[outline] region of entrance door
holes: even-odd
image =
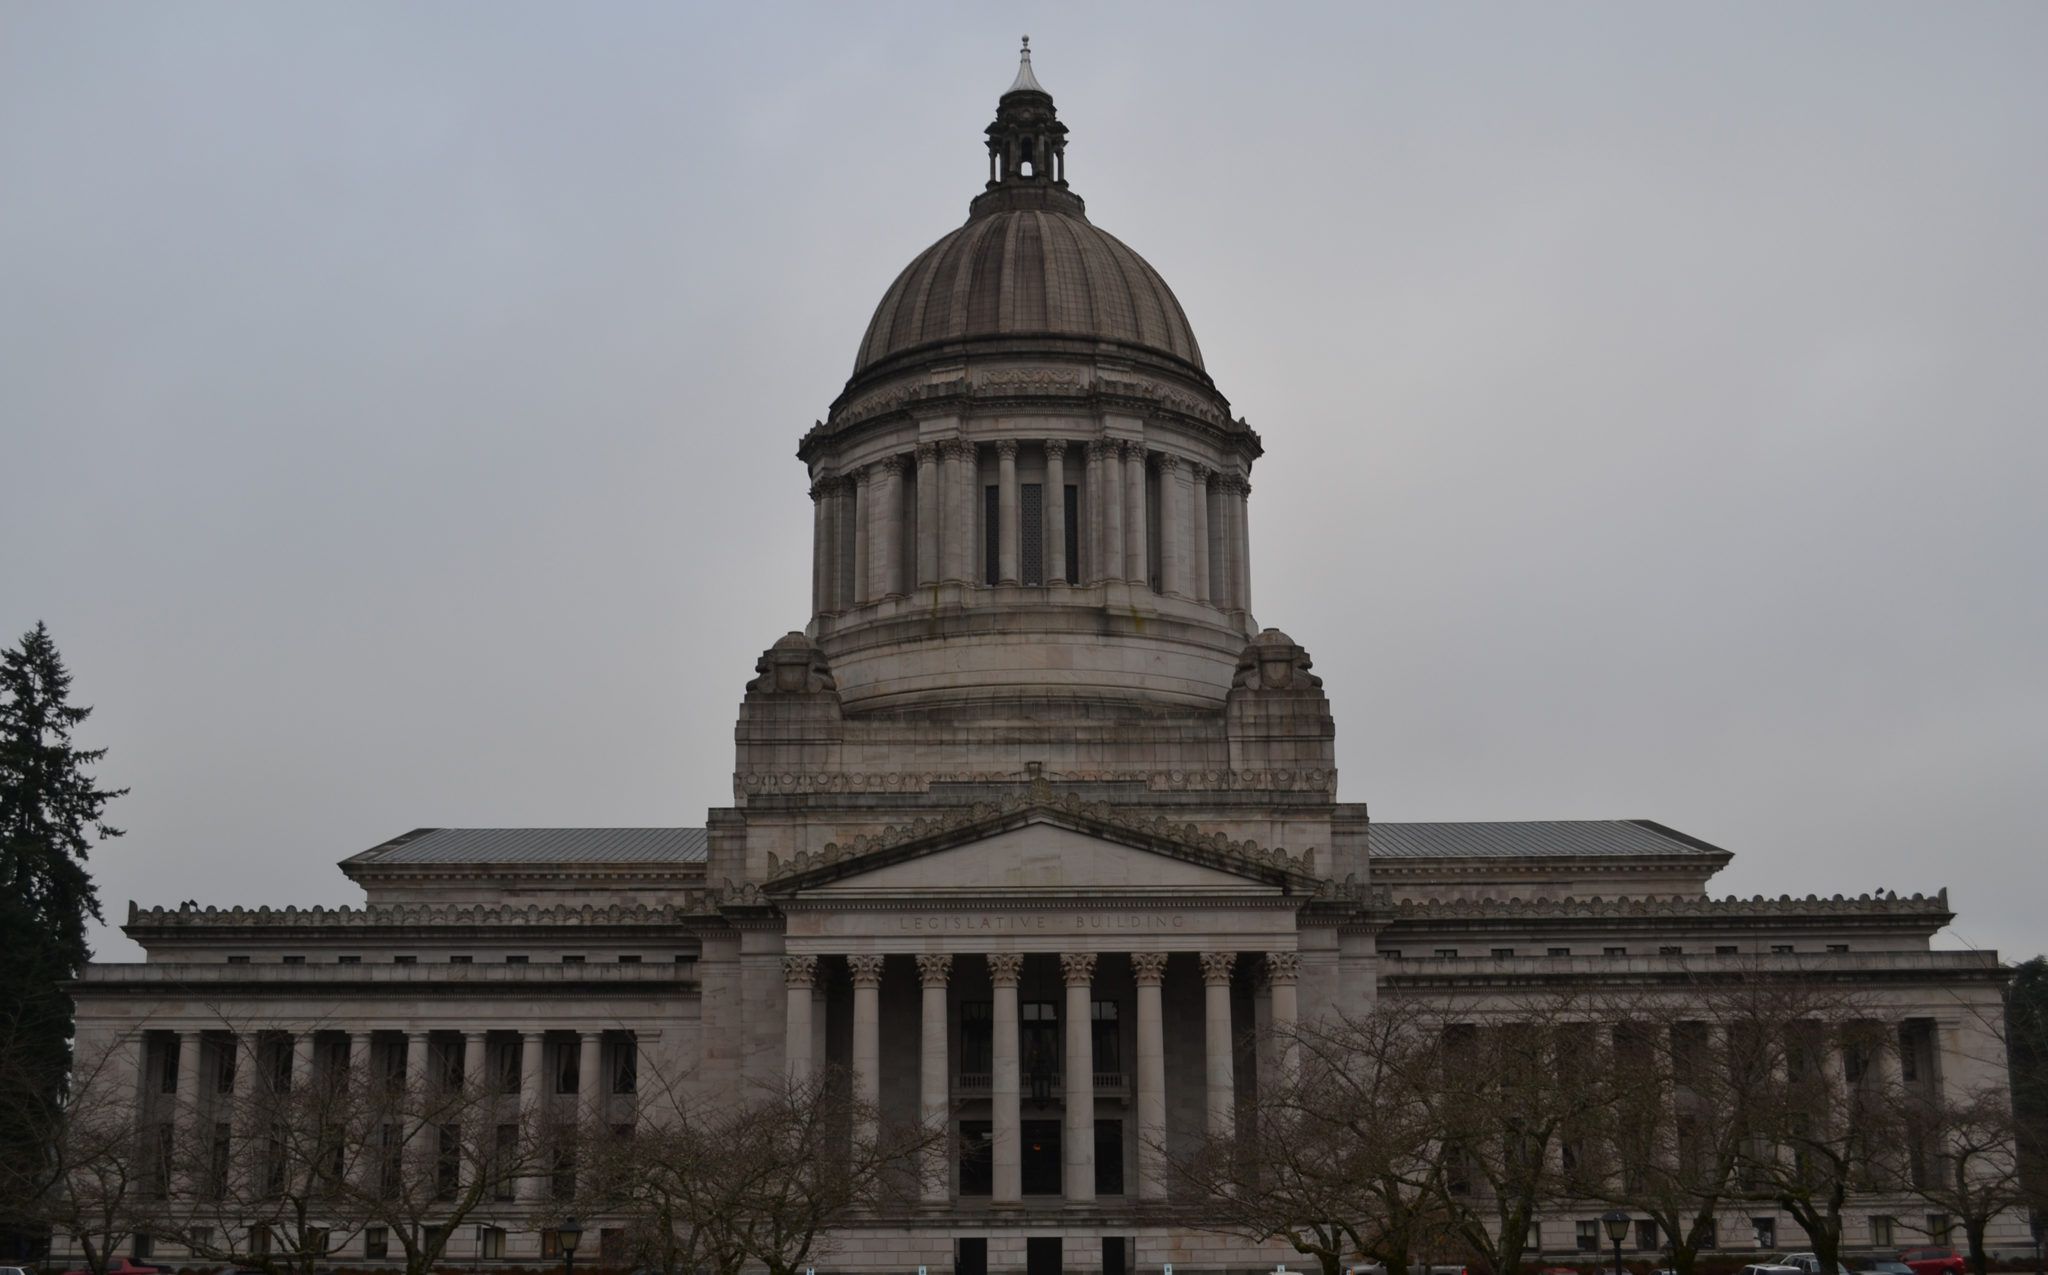
[[[1054,1120],[1023,1120],[1019,1126],[1022,1138],[1021,1159],[1021,1188],[1024,1195],[1059,1195],[1062,1191],[1061,1156],[1061,1122]]]
[[[1027,1237],[1027,1275],[1062,1275],[1062,1238],[1055,1237]]]

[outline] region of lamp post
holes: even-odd
[[[2048,1230],[2048,1219],[2044,1219],[2041,1209],[2037,1207],[2030,1210],[2029,1215],[2031,1233],[2036,1261],[2036,1275],[2043,1275],[2043,1252],[2044,1230]]]
[[[1601,1219],[1608,1236],[1615,1246],[1615,1275],[1624,1275],[1622,1263],[1622,1244],[1626,1236],[1632,1219],[1628,1213],[1618,1209],[1607,1212]]]
[[[574,1255],[583,1230],[577,1218],[571,1215],[562,1222],[557,1229],[558,1241],[562,1251],[565,1275],[573,1275]]]

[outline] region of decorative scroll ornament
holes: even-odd
[[[1138,986],[1159,986],[1163,982],[1169,955],[1162,952],[1135,952],[1128,955]]]
[[[1297,952],[1288,951],[1265,953],[1266,976],[1269,985],[1293,985],[1297,983],[1299,974],[1299,956]]]
[[[885,958],[878,954],[853,954],[846,958],[852,977],[853,985],[857,988],[874,988],[880,985],[885,962]]]
[[[1021,953],[993,953],[986,957],[992,983],[996,986],[1016,986],[1021,976],[1022,958]]]
[[[916,958],[922,984],[926,987],[944,987],[948,981],[952,959],[951,954],[920,954]]]
[[[1096,953],[1062,953],[1059,958],[1065,983],[1069,986],[1085,986],[1091,983],[1097,960]]]
[[[1236,954],[1229,952],[1206,952],[1199,954],[1205,984],[1223,984],[1229,982],[1232,969],[1236,960]]]
[[[809,955],[786,955],[783,959],[786,986],[791,989],[808,989],[814,986],[816,970],[816,957]]]

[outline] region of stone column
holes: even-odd
[[[853,985],[852,1060],[852,1089],[857,1108],[855,1138],[872,1143],[877,1134],[879,1102],[879,989],[886,958],[877,954],[857,954],[847,957]]]
[[[1094,1151],[1094,1081],[1092,1051],[1092,976],[1097,959],[1094,953],[1066,953],[1059,957],[1066,989],[1063,1163],[1064,1196],[1069,1202],[1088,1203],[1096,1199]]]
[[[1094,574],[1100,580],[1121,580],[1125,578],[1124,493],[1125,486],[1118,443],[1110,440],[1102,440],[1090,445],[1096,482],[1091,493],[1101,507],[1098,560]]]
[[[1191,595],[1197,602],[1207,602],[1211,599],[1208,507],[1209,503],[1208,486],[1210,471],[1204,466],[1196,464],[1190,466],[1190,526],[1188,538],[1189,561],[1188,576]]]
[[[461,1132],[476,1150],[476,1158],[465,1163],[460,1170],[464,1184],[473,1185],[484,1167],[481,1161],[494,1153],[495,1123],[491,1116],[487,1071],[487,1034],[482,1031],[466,1031],[463,1035],[463,1053],[461,1086],[464,1104],[468,1111],[468,1127]]]
[[[915,452],[917,471],[917,584],[921,587],[936,584],[942,576],[939,561],[940,543],[940,502],[941,490],[939,448],[936,443],[927,442],[917,445]]]
[[[373,1037],[370,1031],[356,1031],[348,1036],[348,1058],[347,1063],[350,1084],[360,1086],[371,1083],[369,1072]]]
[[[1166,1198],[1163,1145],[1166,1125],[1162,999],[1162,985],[1168,957],[1164,952],[1137,952],[1130,955],[1136,983],[1137,1019],[1136,1059],[1137,1153],[1138,1196],[1146,1201]]]
[[[426,1031],[411,1031],[406,1034],[405,1084],[423,1096],[428,1090],[428,1078],[429,1036]]]
[[[1207,1124],[1209,1136],[1221,1138],[1234,1133],[1234,1063],[1231,1015],[1231,971],[1236,954],[1228,952],[1204,952],[1200,958],[1205,987]]]
[[[1218,470],[1209,472],[1204,502],[1208,524],[1208,549],[1211,567],[1211,602],[1220,609],[1227,610],[1232,607],[1227,500],[1225,492],[1228,478]]]
[[[1019,581],[1020,505],[1016,460],[1018,445],[1014,439],[1003,439],[996,444],[999,466],[999,533],[998,537],[999,557],[998,581],[1003,584],[1015,584]]]
[[[1300,1048],[1297,1035],[1299,956],[1294,950],[1266,953],[1266,970],[1270,994],[1272,1029],[1277,1047],[1275,1052],[1279,1065],[1279,1080],[1283,1082],[1294,1075],[1299,1068]]]
[[[812,993],[815,977],[816,957],[807,955],[785,955],[783,959],[786,990],[785,1046],[785,1072],[792,1089],[807,1084],[811,1078],[813,1058],[813,1006]]]
[[[1162,593],[1186,598],[1191,592],[1188,582],[1187,522],[1187,499],[1181,463],[1178,457],[1162,453],[1159,461],[1160,475],[1161,575]]]
[[[293,1061],[291,1073],[291,1086],[294,1091],[300,1091],[309,1087],[313,1080],[314,1050],[315,1040],[312,1032],[300,1032],[293,1036]]]
[[[171,1169],[173,1188],[181,1193],[195,1192],[201,1183],[198,1172],[181,1171],[181,1165],[196,1170],[205,1160],[200,1144],[199,1102],[203,1087],[201,1080],[203,1033],[195,1028],[178,1032],[178,1059],[172,1123],[174,1146]]]
[[[987,956],[993,990],[991,1011],[993,1056],[991,1082],[993,1202],[997,1204],[1021,1203],[1021,1085],[1018,986],[1023,956],[1017,953],[997,953]]]
[[[544,1057],[544,1034],[538,1031],[528,1031],[521,1034],[520,1102],[519,1107],[522,1127],[521,1136],[527,1139],[536,1136],[542,1108]],[[536,1166],[518,1181],[516,1195],[522,1202],[537,1202],[543,1197],[546,1180],[544,1170]]]
[[[846,534],[850,507],[853,498],[851,484],[844,478],[834,477],[824,481],[827,524],[825,546],[825,575],[823,587],[824,610],[831,613],[842,611],[849,605],[845,583],[847,552]]]
[[[1248,501],[1252,485],[1241,476],[1235,483],[1236,503],[1234,518],[1236,533],[1237,586],[1236,603],[1239,609],[1249,612],[1252,608],[1252,596],[1249,575],[1249,534]]]
[[[847,609],[863,606],[877,594],[873,578],[870,546],[873,538],[871,525],[875,496],[874,476],[870,467],[862,467],[850,479],[853,485],[853,570],[852,597],[846,600]]]
[[[952,956],[946,954],[922,954],[916,958],[922,986],[920,1072],[920,1117],[925,1126],[942,1134],[927,1152],[922,1197],[927,1205],[943,1205],[950,1196],[948,1165],[950,1138],[947,1134],[950,1114],[947,986]]]
[[[972,579],[975,541],[973,508],[976,480],[974,465],[974,448],[964,440],[955,438],[944,443],[945,475],[942,551],[944,578],[951,582],[967,582]]]
[[[1042,560],[1046,565],[1045,582],[1050,585],[1063,585],[1067,583],[1064,454],[1066,442],[1056,439],[1045,442],[1046,466],[1042,521],[1046,544]]]
[[[1129,441],[1124,444],[1125,494],[1123,526],[1125,535],[1125,578],[1135,585],[1149,586],[1146,484],[1146,450],[1141,442]]]
[[[877,476],[873,490],[876,509],[872,542],[876,558],[872,579],[880,597],[898,597],[904,594],[902,537],[904,528],[902,483],[902,456],[892,456],[876,463]]]
[[[823,614],[829,607],[829,525],[832,509],[829,480],[821,479],[812,483],[809,489],[814,511],[813,550],[813,615]]]
[[[488,1092],[485,1086],[485,1073],[487,1066],[487,1034],[482,1031],[466,1031],[463,1036],[462,1089],[467,1096]]]
[[[578,1085],[578,1101],[584,1123],[601,1128],[605,1122],[608,1089],[603,1072],[603,1035],[601,1031],[584,1031],[579,1034]]]

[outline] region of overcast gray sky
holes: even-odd
[[[536,5],[497,3],[274,5],[0,5],[0,638],[46,619],[75,671],[128,835],[94,857],[106,904],[350,902],[333,861],[418,825],[695,824],[729,798],[734,711],[759,650],[806,619],[810,511],[794,442],[842,385],[871,308],[906,261],[960,221],[986,170],[980,140],[1023,33],[1070,129],[1070,177],[1096,221],[1146,255],[1179,293],[1219,385],[1267,440],[1251,499],[1256,613],[1310,647],[1336,709],[1343,794],[1383,818],[1654,817],[1739,853],[1717,885],[1737,893],[1949,888],[1962,916],[1944,942],[2041,952],[2048,877],[2039,810],[2048,751],[2048,74],[2048,6],[2037,4],[1263,6]],[[137,951],[110,929],[101,956]]]

